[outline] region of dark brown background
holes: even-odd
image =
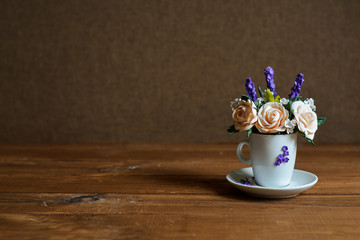
[[[244,79],[251,76],[257,86],[265,87],[263,69],[269,65],[274,68],[277,91],[282,96],[288,95],[297,73],[302,72],[306,76],[301,96],[314,98],[320,116],[330,115],[331,119],[317,132],[315,142],[359,142],[359,90],[360,1],[176,1],[9,1],[0,2],[0,112],[0,142],[221,142],[238,142],[244,135],[227,135],[226,130],[232,123],[229,102],[244,93]]]

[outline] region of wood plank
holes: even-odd
[[[360,221],[360,199],[347,196],[325,196],[320,199],[316,196],[300,196],[296,198],[279,200],[267,200],[242,196],[172,195],[134,195],[114,194],[98,195],[85,197],[83,201],[74,200],[80,196],[64,194],[1,194],[3,210],[0,216],[0,234],[6,238],[16,231],[36,233],[38,236],[45,237],[49,234],[59,234],[63,237],[108,237],[124,239],[143,239],[147,237],[166,239],[174,239],[187,238],[195,236],[199,239],[218,238],[225,236],[229,239],[235,239],[240,236],[252,236],[256,238],[273,238],[300,239],[306,237],[320,239],[340,239],[344,237],[349,239],[357,237],[360,232],[358,225]],[[285,236],[291,231],[293,235]],[[266,226],[261,229],[257,226]],[[18,200],[14,202],[15,196]]]
[[[83,176],[71,176],[59,180],[57,176],[18,176],[14,176],[15,179],[9,178],[1,180],[0,192],[7,192],[58,193],[64,192],[73,193],[129,193],[183,193],[204,194],[208,193],[213,194],[231,194],[237,190],[227,182],[224,176],[211,175],[207,176],[174,176],[170,175],[160,176],[154,176],[150,175],[142,176],[122,176],[116,175],[93,177]],[[336,194],[360,194],[360,182],[359,177],[329,177],[318,175],[321,179],[313,188],[307,191],[307,193],[318,194],[322,195],[327,194],[331,195]]]
[[[0,220],[1,229],[5,223],[9,226],[1,230],[0,236],[4,239],[194,239],[226,239],[235,240],[240,238],[255,239],[331,239],[337,240],[350,239],[357,239],[359,232],[356,223],[357,219],[339,216],[339,223],[330,222],[329,224],[323,224],[339,212],[328,213],[320,212],[318,216],[314,214],[304,215],[292,211],[286,212],[280,211],[276,214],[268,214],[254,213],[250,219],[245,215],[234,215],[228,211],[219,216],[207,215],[202,216],[194,215],[140,215],[136,216],[126,215],[44,215],[1,215]]]
[[[2,193],[0,195],[2,209],[1,214],[72,214],[117,214],[121,215],[126,214],[136,214],[140,212],[143,214],[156,214],[160,208],[162,213],[175,215],[178,214],[221,214],[224,208],[233,208],[234,213],[241,214],[244,208],[251,210],[259,209],[263,211],[268,210],[270,205],[272,209],[285,207],[290,205],[300,211],[307,209],[314,209],[320,207],[329,210],[334,210],[340,208],[349,208],[355,211],[349,215],[360,218],[360,214],[354,210],[360,209],[360,198],[349,195],[328,195],[320,196],[308,194],[301,195],[295,198],[285,199],[280,200],[276,199],[266,199],[251,197],[237,192],[230,195],[206,194],[109,194],[83,194],[83,195],[63,193],[20,193],[16,194]],[[204,211],[197,211],[200,209]]]
[[[254,198],[213,196],[169,195],[133,195],[129,196],[113,194],[98,196],[100,200],[69,203],[76,196],[57,194],[47,194],[40,196],[31,195],[16,195],[23,200],[12,204],[10,195],[3,204],[10,205],[7,211],[0,214],[0,236],[7,237],[19,231],[23,233],[29,232],[40,237],[46,237],[50,235],[59,234],[63,237],[80,237],[122,239],[175,239],[195,237],[199,239],[217,239],[226,236],[226,239],[238,239],[239,235],[256,238],[272,238],[301,239],[306,237],[312,239],[339,239],[344,238],[349,239],[357,237],[360,232],[358,225],[360,221],[360,206],[359,198],[353,206],[353,197],[326,196],[321,199],[315,196],[302,196],[295,198],[283,200],[267,200]],[[14,209],[19,207],[18,212]]]

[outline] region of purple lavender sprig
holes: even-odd
[[[246,90],[248,93],[248,95],[252,101],[256,101],[257,100],[257,96],[255,86],[253,82],[252,82],[250,77],[246,79],[245,84]]]
[[[294,86],[291,89],[292,91],[290,95],[289,94],[289,98],[293,98],[299,96],[301,89],[301,87],[304,81],[304,75],[301,73],[299,73],[296,78]]]
[[[277,95],[275,91],[274,75],[274,71],[269,65],[264,71],[264,72],[266,79],[267,83],[267,87],[273,94],[275,98]]]

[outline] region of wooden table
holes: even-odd
[[[299,146],[296,168],[312,172],[319,177],[319,182],[312,188],[294,198],[278,200],[261,199],[247,196],[226,181],[225,176],[230,171],[248,166],[239,162],[235,156],[235,144],[136,144],[102,145],[0,145],[0,239],[207,239],[360,239],[360,145],[303,145]]]

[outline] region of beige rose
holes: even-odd
[[[250,100],[246,101],[243,100],[239,102],[237,107],[233,110],[233,118],[235,125],[235,129],[239,130],[240,131],[246,131],[252,128],[257,120],[257,112],[255,104]]]
[[[258,116],[258,120],[256,124],[255,125],[258,130],[262,133],[271,133],[282,132],[286,130],[285,123],[289,116],[289,113],[284,107],[281,103],[275,102],[269,102],[265,104],[259,109]]]
[[[298,126],[298,129],[305,134],[306,137],[312,140],[313,140],[315,132],[316,132],[318,128],[317,121],[317,114],[313,111],[312,110],[310,105],[305,103],[301,101],[296,101],[292,104],[291,108]]]

